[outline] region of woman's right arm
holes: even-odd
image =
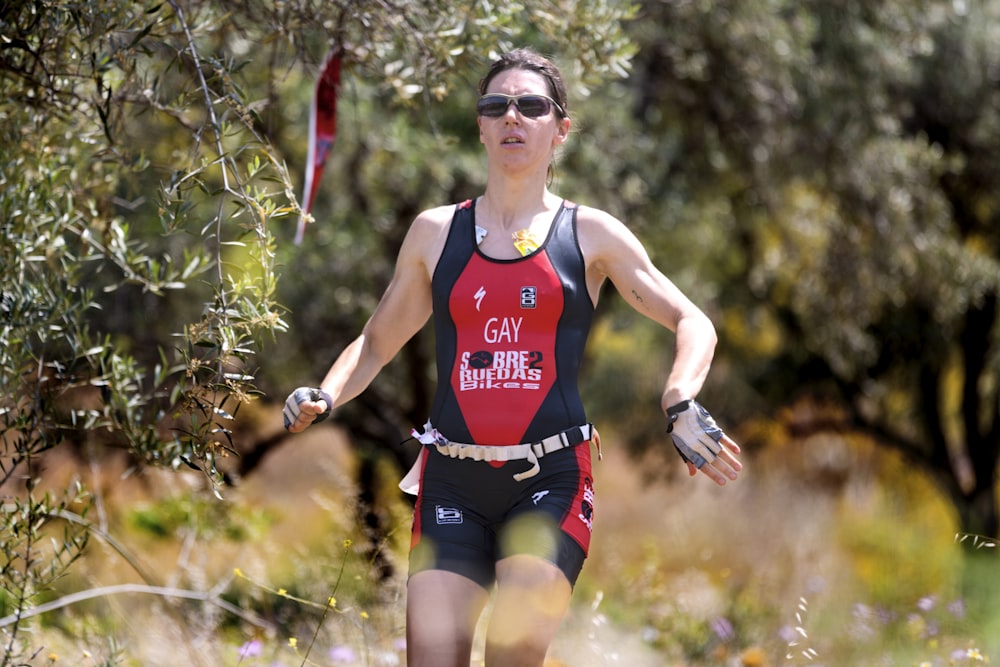
[[[320,386],[333,400],[333,406],[327,406],[325,401],[304,401],[299,404],[299,414],[287,428],[293,433],[301,431],[310,425],[319,414],[344,404],[364,391],[379,372],[426,323],[432,312],[431,277],[442,247],[454,206],[449,206],[425,211],[416,218],[405,238],[398,256],[392,280],[360,335],[346,347],[331,366]]]

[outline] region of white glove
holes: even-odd
[[[674,445],[681,457],[699,469],[716,459],[722,448],[720,441],[725,434],[706,409],[694,400],[684,400],[666,409],[668,422],[667,431],[672,437]]]
[[[301,412],[300,405],[306,401],[316,402],[322,400],[326,403],[326,410],[316,415],[313,424],[321,422],[331,415],[333,404],[333,399],[328,393],[319,388],[299,387],[287,397],[283,410],[284,426],[287,430],[296,420]]]

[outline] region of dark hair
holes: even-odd
[[[518,69],[539,73],[546,79],[549,91],[549,96],[556,101],[563,111],[560,117],[566,117],[568,113],[566,88],[561,73],[556,65],[548,59],[536,52],[528,48],[518,48],[502,55],[491,65],[487,73],[479,82],[478,90],[480,95],[485,95],[490,82],[500,73],[507,70]]]

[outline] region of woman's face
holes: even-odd
[[[556,147],[564,142],[569,132],[570,122],[569,118],[561,118],[555,106],[545,116],[533,117],[524,116],[514,104],[509,104],[505,112],[499,117],[478,116],[480,139],[485,147],[491,163],[495,162],[507,169],[519,170],[540,169],[542,173],[546,173]],[[550,96],[546,78],[537,72],[519,69],[510,69],[499,73],[489,83],[486,94],[499,93],[510,95],[537,94]]]

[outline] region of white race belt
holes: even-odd
[[[538,459],[553,452],[591,440],[596,431],[591,423],[575,426],[536,442],[504,446],[488,446],[453,442],[444,437],[427,421],[422,433],[413,428],[411,435],[421,444],[434,447],[439,453],[452,458],[491,462],[496,461],[503,462],[515,460],[526,460],[533,465],[528,470],[512,475],[517,482],[537,475],[540,470]],[[406,492],[415,494],[419,486],[419,478],[425,452],[423,448],[417,461],[400,483],[399,487]]]

